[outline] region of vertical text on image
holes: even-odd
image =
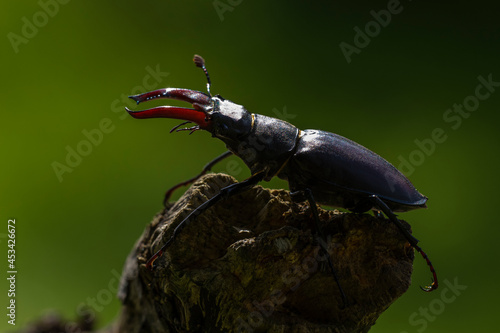
[[[16,281],[17,277],[16,262],[15,254],[16,255],[16,219],[9,219],[7,223],[8,237],[8,249],[7,255],[8,265],[7,276],[7,280],[9,284],[9,288],[7,294],[9,301],[7,308],[7,317],[9,318],[8,323],[15,326],[16,316]]]

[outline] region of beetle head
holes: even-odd
[[[211,133],[216,137],[224,141],[230,140],[235,141],[248,134],[252,127],[252,115],[242,106],[225,99],[218,95],[212,98],[213,105],[213,109],[209,114],[211,121]]]
[[[252,125],[252,115],[242,106],[225,99],[218,95],[212,97],[210,94],[210,78],[206,69],[204,61],[200,56],[195,55],[194,60],[195,64],[204,70],[207,78],[207,89],[209,94],[198,91],[188,89],[170,88],[161,89],[141,94],[128,96],[138,104],[149,100],[166,98],[184,101],[192,104],[193,108],[188,108],[172,106],[160,106],[145,110],[135,111],[126,108],[130,115],[137,119],[154,118],[163,118],[182,119],[186,121],[170,130],[180,131],[189,130],[190,134],[197,130],[202,129],[209,131],[214,136],[226,141],[234,141],[248,133],[251,129]],[[197,123],[193,127],[178,128],[188,123]]]

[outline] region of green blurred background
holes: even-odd
[[[479,1],[438,4],[428,1],[373,1],[362,4],[326,1],[113,1],[99,2],[35,0],[29,1],[4,1],[0,4],[1,28],[1,120],[0,209],[1,275],[7,271],[7,219],[16,218],[17,310],[16,330],[45,313],[47,309],[55,309],[71,320],[85,303],[95,310],[101,327],[115,318],[120,306],[113,293],[126,256],[154,214],[161,209],[162,196],[168,187],[197,173],[205,163],[225,150],[223,144],[204,133],[167,133],[179,121],[161,119],[140,121],[124,116],[125,96],[145,88],[179,87],[205,90],[205,77],[190,61],[196,52],[204,56],[213,81],[212,91],[246,106],[251,112],[285,118],[300,128],[317,128],[344,135],[372,149],[397,166],[402,159],[413,159],[413,172],[405,170],[418,189],[429,197],[428,209],[403,214],[436,266],[443,287],[430,295],[419,290],[418,285],[428,283],[430,274],[421,257],[416,260],[412,288],[383,314],[371,332],[465,332],[497,326],[498,298],[498,223],[495,213],[498,202],[498,163],[500,87],[483,100],[460,123],[443,121],[443,114],[456,103],[473,102],[479,76],[500,82],[498,11]],[[441,128],[447,139],[425,155],[414,140],[429,141],[435,128]],[[356,27],[373,35],[367,40],[357,39],[359,47],[347,61],[339,45],[343,42],[355,46]],[[12,330],[5,317],[8,286],[4,278],[0,292],[2,313],[0,331]],[[84,151],[85,157],[71,159],[72,167],[66,162],[69,149]],[[54,169],[55,162],[69,167],[58,177]],[[241,180],[249,175],[243,165],[236,176]],[[466,287],[453,292],[444,281]],[[85,133],[93,133],[96,144],[88,145]],[[374,24],[374,10],[387,25]],[[275,180],[264,186],[279,187],[287,185]],[[393,10],[390,20],[381,13],[389,7]],[[223,162],[216,170],[225,172],[230,166]],[[100,137],[95,133],[102,125],[107,132]],[[157,70],[156,78],[148,74]]]

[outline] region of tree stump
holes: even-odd
[[[410,285],[414,253],[404,237],[390,221],[365,214],[344,213],[318,209],[329,252],[349,305],[343,309],[339,290],[314,235],[312,211],[307,203],[292,203],[288,191],[267,189],[257,186],[245,192],[223,200],[199,216],[183,230],[164,255],[156,261],[154,271],[144,267],[147,260],[170,236],[177,225],[195,208],[216,194],[223,187],[237,181],[233,178],[223,174],[210,174],[201,178],[175,203],[170,205],[157,215],[137,242],[126,262],[118,295],[123,304],[119,318],[109,330],[115,332],[367,332],[384,310],[407,290]]]

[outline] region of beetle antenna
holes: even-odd
[[[212,96],[210,90],[211,86],[211,82],[210,77],[206,68],[204,58],[199,55],[195,54],[193,60],[196,66],[203,69],[207,79],[207,90],[210,96]]]

